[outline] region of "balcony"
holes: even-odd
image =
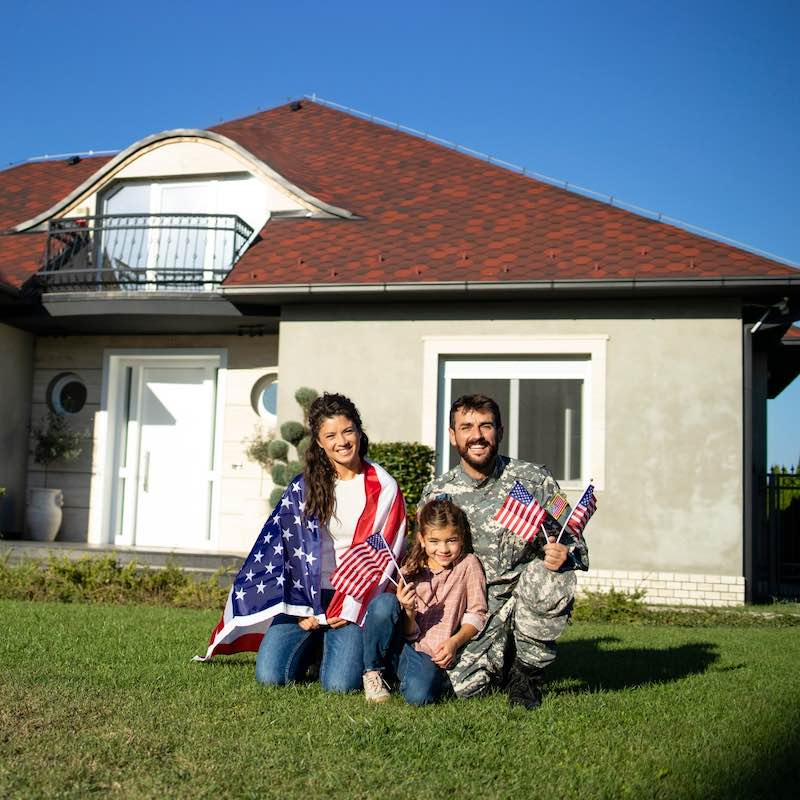
[[[112,215],[50,220],[43,266],[37,277],[45,292],[124,291],[187,291],[212,290],[222,282],[252,236],[254,230],[236,215],[226,214],[171,213],[167,214],[150,214]]]

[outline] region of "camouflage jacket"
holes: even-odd
[[[493,474],[479,481],[466,474],[460,464],[426,484],[420,499],[420,505],[440,495],[448,495],[465,513],[469,522],[475,553],[482,562],[487,577],[490,611],[509,597],[524,566],[537,558],[543,558],[544,537],[540,534],[531,542],[527,543],[516,534],[502,527],[494,518],[515,482],[519,481],[538,502],[545,507],[561,488],[546,467],[498,455]],[[588,569],[588,549],[583,537],[573,537],[566,528],[560,542],[570,547],[570,556],[561,570]],[[568,504],[556,521],[548,515],[545,525],[549,534],[557,536],[571,511]]]

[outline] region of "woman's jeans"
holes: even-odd
[[[311,631],[305,631],[298,625],[299,617],[282,614],[275,617],[263,638],[256,657],[256,679],[262,683],[272,685],[283,685],[300,679],[322,646],[322,660],[320,668],[320,683],[327,692],[347,692],[362,688],[363,660],[363,631],[357,624],[350,623],[335,629],[324,627]]]
[[[400,630],[401,607],[395,595],[390,593],[384,593],[374,598],[368,608],[363,632],[364,666],[366,671],[375,670],[383,671],[387,667],[394,672],[400,682],[400,691],[406,701],[413,705],[422,705],[433,702],[452,690],[446,671],[434,664],[429,655],[416,650],[413,645],[404,639]]]

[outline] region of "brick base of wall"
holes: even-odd
[[[578,582],[578,596],[583,591],[608,591],[612,588],[617,591],[629,593],[639,590],[645,591],[644,601],[649,604],[708,606],[738,606],[745,603],[745,584],[744,577],[737,576],[591,569],[587,572],[577,572]]]

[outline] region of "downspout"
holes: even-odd
[[[742,464],[743,472],[743,517],[742,521],[743,539],[743,573],[745,580],[745,602],[753,602],[754,594],[753,511],[754,472],[753,455],[753,368],[752,360],[753,340],[749,324],[742,325],[743,392],[742,404],[743,434]]]

